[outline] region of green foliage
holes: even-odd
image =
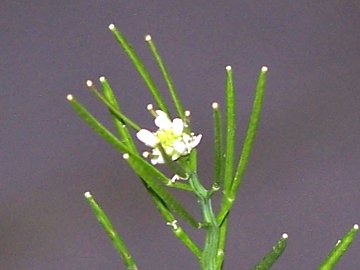
[[[90,193],[86,191],[85,197],[92,209],[99,222],[111,240],[115,248],[118,252],[122,258],[124,263],[128,270],[137,270],[136,262],[131,255],[124,241],[121,236],[117,233],[112,224],[110,220],[102,209],[98,204]]]
[[[118,42],[131,61],[145,83],[154,100],[156,105],[165,115],[166,120],[151,106],[147,108],[156,118],[156,124],[160,129],[156,132],[151,132],[143,129],[122,111],[118,100],[108,81],[105,77],[100,77],[102,91],[98,90],[91,81],[87,81],[87,86],[91,91],[109,111],[116,133],[113,133],[101,123],[79,102],[71,94],[67,97],[69,102],[76,112],[91,128],[120,153],[139,178],[167,225],[172,228],[173,233],[199,261],[202,270],[223,270],[226,243],[229,221],[229,217],[246,169],[254,142],[260,118],[265,91],[267,67],[262,67],[257,81],[253,105],[244,142],[239,159],[235,161],[236,129],[236,101],[232,70],[230,66],[226,66],[226,76],[225,93],[226,99],[224,119],[218,103],[212,103],[214,126],[214,170],[213,183],[210,190],[204,187],[197,173],[197,153],[195,148],[202,136],[196,136],[190,131],[189,112],[184,110],[172,80],[154,43],[148,34],[145,39],[161,71],[171,96],[173,104],[179,116],[171,122],[170,110],[146,68],[134,49],[124,36],[114,25],[108,26]],[[90,194],[86,193],[86,198],[103,228],[109,236],[128,269],[137,270],[135,262],[122,238],[115,230],[105,213]],[[318,269],[323,270],[332,269],[354,239],[358,228],[357,224],[353,229],[349,231],[331,252]],[[287,244],[287,235],[283,233],[282,237],[270,251],[252,270],[262,270],[269,269],[278,259],[285,249]],[[198,222],[193,216],[171,192],[171,188],[193,193],[194,197],[198,203],[203,219]],[[180,226],[183,221],[195,228],[203,231],[205,240],[203,245],[194,242],[189,234]],[[141,155],[136,145],[133,132],[140,138],[139,132],[148,137],[141,139],[146,145],[152,147],[152,152]],[[159,134],[177,139],[169,150],[163,145]],[[211,198],[216,191],[221,197],[218,214],[214,212]],[[175,175],[171,177],[161,171],[153,164],[163,162]],[[172,127],[166,132],[160,132],[163,125]],[[174,149],[180,153],[180,157],[173,155]],[[151,159],[156,154],[157,158]],[[151,162],[147,159],[150,155]]]
[[[288,235],[284,233],[280,239],[264,257],[256,266],[251,269],[254,270],[267,270],[271,268],[271,267],[282,254],[286,248],[287,244]]]
[[[355,224],[343,237],[343,238],[339,240],[329,254],[317,269],[318,270],[329,270],[333,269],[340,259],[348,249],[354,240],[358,232],[359,228],[358,224]]]

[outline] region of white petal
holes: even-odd
[[[191,137],[191,136],[185,133],[184,133],[182,137],[183,140],[185,144],[189,144],[192,138]]]
[[[154,165],[158,164],[158,158],[153,158],[150,160],[152,165]]]
[[[148,130],[144,129],[141,129],[136,135],[138,139],[144,143],[146,145],[151,147],[155,147],[159,142],[159,140],[153,133]]]
[[[155,110],[157,116],[167,116],[167,115],[164,111],[160,110]]]
[[[165,162],[162,156],[161,155],[159,156],[155,158],[155,157],[151,159],[151,163],[154,165],[159,164],[164,164]]]
[[[178,135],[177,136],[182,134],[183,133],[184,125],[183,121],[179,118],[175,118],[172,123],[172,128],[174,135]]]
[[[184,142],[183,142],[179,140],[175,140],[173,144],[174,149],[181,155],[187,154],[187,148]]]
[[[201,134],[198,135],[192,138],[192,141],[190,143],[191,148],[194,148],[200,143],[202,136]]]
[[[151,156],[152,156],[151,158],[151,162],[153,165],[160,164],[164,164],[165,162],[163,158],[159,149],[155,148],[156,149],[153,149]]]
[[[157,110],[159,111],[156,111],[158,115],[155,119],[154,121],[156,126],[162,129],[167,130],[171,128],[172,124],[171,120],[168,117],[164,112]],[[162,113],[159,113],[160,112]]]

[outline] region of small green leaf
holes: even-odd
[[[333,269],[338,262],[348,249],[354,240],[357,234],[359,229],[359,225],[355,224],[351,230],[340,240],[339,240],[335,246],[331,251],[327,257],[321,264],[317,269],[318,270],[329,270]]]
[[[224,192],[227,193],[230,191],[232,185],[233,175],[234,156],[235,140],[236,119],[235,106],[236,100],[234,88],[233,84],[232,71],[231,66],[226,66],[226,126],[226,145],[225,160],[224,183]]]
[[[232,185],[234,160],[235,140],[236,118],[236,99],[231,66],[226,66],[226,135],[225,148],[223,151],[223,125],[221,119],[220,111],[217,106],[212,105],[214,110],[215,148],[215,185],[223,187],[223,194],[221,204],[220,212],[217,217],[217,221],[219,225],[219,242],[217,260],[216,258],[217,269],[222,269],[224,258],[224,252],[226,243],[228,227],[228,210],[226,210],[226,215],[218,217],[221,215],[225,205],[229,206],[228,201],[228,194],[230,191]]]
[[[77,101],[76,100],[72,95],[68,95],[67,98],[70,103],[74,109],[83,120],[92,128],[102,137],[116,149],[122,153],[131,151],[130,150],[130,149],[114,135],[108,130],[89,112],[87,110],[84,106]]]
[[[120,255],[124,263],[128,270],[137,270],[137,267],[135,261],[129,251],[124,241],[121,236],[117,233],[108,217],[89,192],[85,192],[85,197],[92,209],[99,222],[102,226],[105,231],[112,242],[115,248]]]
[[[125,141],[124,143],[130,147],[134,152],[137,152],[136,146],[132,137],[128,129],[124,120],[123,121],[123,117],[121,121],[116,115],[115,116],[111,109],[109,109],[110,113],[112,114],[112,118],[115,126],[118,132],[121,137]],[[99,79],[101,83],[103,88],[103,92],[105,97],[112,106],[116,109],[119,114],[123,115],[121,112],[119,104],[117,101],[116,97],[109,83],[106,78],[103,76]]]
[[[287,245],[287,242],[288,236],[285,232],[275,246],[273,246],[271,251],[255,266],[251,269],[254,270],[266,270],[270,269],[273,264],[277,261],[284,251]]]
[[[268,68],[264,66],[261,69],[256,87],[255,97],[253,104],[253,108],[250,116],[249,123],[242,150],[239,161],[231,188],[230,193],[225,189],[220,211],[217,217],[219,224],[222,224],[224,220],[227,216],[234,202],[246,168],[248,163],[249,157],[251,152],[257,129],[260,118],[263,101],[265,90],[266,80],[266,76]],[[226,177],[224,181],[227,181]]]
[[[164,63],[150,35],[145,35],[145,40],[148,44],[151,51],[159,67],[166,82],[171,96],[179,116],[184,120],[185,119],[185,115],[182,103],[178,97],[177,92],[175,88],[170,75],[166,68]]]
[[[214,182],[213,186],[214,188],[218,188],[223,186],[224,168],[224,164],[223,141],[223,130],[221,112],[218,103],[214,102],[212,105],[213,110],[214,132],[214,161],[215,167],[214,178]]]
[[[249,158],[253,145],[256,134],[257,129],[260,118],[263,101],[265,90],[266,80],[266,76],[268,69],[267,67],[262,67],[260,73],[257,84],[256,88],[255,97],[247,131],[242,151],[233,182],[233,187],[232,185],[231,192],[232,196],[230,197],[235,197],[239,187],[242,181],[243,176],[248,163]]]
[[[88,88],[92,91],[99,100],[104,103],[105,106],[107,106],[111,113],[121,122],[132,128],[137,131],[141,130],[140,129],[139,125],[138,125],[124,114],[111,102],[104,96],[99,92],[90,80],[88,80],[87,83]]]
[[[126,39],[120,31],[112,24],[110,24],[109,27],[118,42],[130,59],[140,75],[146,84],[150,92],[154,98],[157,105],[160,109],[169,115],[169,112],[166,104],[158,89],[146,68],[134,49],[132,47],[130,43]]]

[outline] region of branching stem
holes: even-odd
[[[217,261],[217,257],[219,238],[219,228],[216,217],[214,213],[212,208],[212,204],[209,191],[204,188],[200,182],[196,174],[192,174],[189,180],[192,187],[199,201],[199,203],[202,213],[204,221],[203,227],[206,231],[206,235],[204,247],[201,258],[201,266],[203,270],[216,270]]]

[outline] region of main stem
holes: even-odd
[[[216,270],[217,268],[216,262],[218,248],[219,238],[219,228],[216,217],[214,213],[212,208],[212,204],[209,191],[204,188],[201,184],[196,174],[192,174],[190,178],[190,183],[199,201],[199,205],[200,205],[203,216],[204,222],[204,228],[206,231],[206,235],[204,247],[201,258],[201,266],[203,270]]]

